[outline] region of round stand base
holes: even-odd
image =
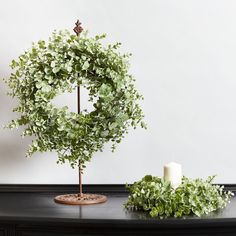
[[[78,194],[68,194],[64,195],[60,195],[55,197],[54,200],[57,203],[71,205],[87,205],[94,204],[103,203],[107,201],[107,197],[103,195],[95,194],[84,194],[81,196]]]

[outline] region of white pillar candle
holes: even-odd
[[[182,180],[182,169],[181,165],[174,162],[173,162],[166,164],[164,167],[164,179],[171,182],[171,186],[175,189],[176,188],[181,184]]]

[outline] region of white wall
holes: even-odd
[[[105,152],[96,154],[86,170],[84,178],[84,183],[121,183],[132,182],[147,174],[162,175],[162,165],[170,161],[182,163],[185,176],[194,177],[205,177],[212,174],[218,174],[216,182],[225,183],[236,183],[235,169],[236,161],[236,7],[236,1],[228,0],[87,0],[2,0],[0,8],[0,77],[7,77],[10,73],[9,62],[30,46],[32,41],[47,38],[54,29],[72,29],[77,18],[83,22],[83,27],[88,29],[92,35],[107,32],[109,41],[118,41],[123,42],[122,50],[133,52],[131,71],[136,78],[139,91],[145,96],[145,100],[142,104],[148,125],[148,130],[132,130],[113,155],[106,147]],[[67,165],[63,166],[56,164],[56,153],[37,154],[30,159],[24,157],[30,139],[21,139],[20,132],[0,129],[0,183],[77,183],[77,173]],[[0,124],[4,125],[16,115],[10,111],[16,102],[6,95],[6,86],[0,81]],[[57,100],[60,105],[65,103],[75,110],[76,106],[75,94],[60,96]],[[86,107],[86,97],[83,97],[83,106]]]

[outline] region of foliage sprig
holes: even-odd
[[[176,189],[172,189],[170,182],[158,177],[147,175],[141,180],[127,187],[130,193],[125,207],[129,209],[147,211],[153,217],[180,217],[192,214],[194,214],[200,217],[201,216],[225,207],[230,200],[233,193],[229,191],[227,192],[222,189],[225,187],[218,185],[213,185],[212,182],[215,176],[209,176],[206,180],[200,179],[194,179],[194,180],[183,177],[181,185]]]
[[[10,123],[8,128],[17,128],[22,125],[26,127],[22,136],[30,135],[35,137],[27,153],[28,157],[38,151],[42,152],[55,150],[58,154],[59,162],[63,163],[67,160],[73,168],[79,161],[81,166],[85,168],[85,163],[90,160],[93,154],[97,151],[102,149],[105,143],[111,141],[113,151],[117,143],[121,141],[130,126],[135,128],[139,125],[145,127],[143,120],[143,114],[138,102],[142,97],[135,88],[133,77],[128,73],[129,65],[128,61],[130,54],[121,54],[118,50],[120,43],[105,46],[100,42],[106,35],[100,35],[93,37],[88,37],[86,32],[78,36],[70,34],[68,31],[55,31],[50,38],[48,43],[42,40],[35,44],[17,59],[12,61],[11,66],[14,70],[7,82],[11,90],[10,95],[19,99],[19,106],[13,110],[21,114],[21,116]],[[69,111],[67,106],[60,108],[54,106],[52,100],[59,94],[66,92],[72,92],[77,86],[81,86],[89,90],[89,101],[93,102],[94,110],[90,113],[84,110],[79,114]]]

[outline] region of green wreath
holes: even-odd
[[[128,72],[128,61],[130,54],[122,54],[117,51],[121,43],[118,43],[104,47],[101,42],[105,35],[88,38],[86,33],[83,33],[79,36],[73,35],[66,31],[53,32],[48,43],[40,41],[32,46],[32,48],[20,56],[18,60],[13,60],[11,66],[15,70],[7,81],[8,84],[11,89],[10,95],[19,99],[19,106],[13,110],[22,114],[19,118],[12,121],[9,125],[10,128],[16,128],[22,125],[26,127],[22,135],[24,136],[29,135],[35,137],[26,155],[30,156],[37,151],[43,152],[56,150],[58,154],[58,162],[63,163],[68,160],[72,167],[76,166],[80,161],[81,166],[85,168],[85,162],[89,161],[94,153],[102,149],[105,143],[112,141],[112,151],[128,131],[129,126],[137,127],[137,125],[145,126],[142,120],[143,114],[138,102],[142,97],[137,91],[134,86],[134,79]],[[93,102],[94,111],[88,113],[85,109],[80,113],[70,112],[66,106],[61,108],[56,107],[50,102],[59,94],[65,92],[71,92],[78,86],[85,87],[89,92],[89,101]]]

